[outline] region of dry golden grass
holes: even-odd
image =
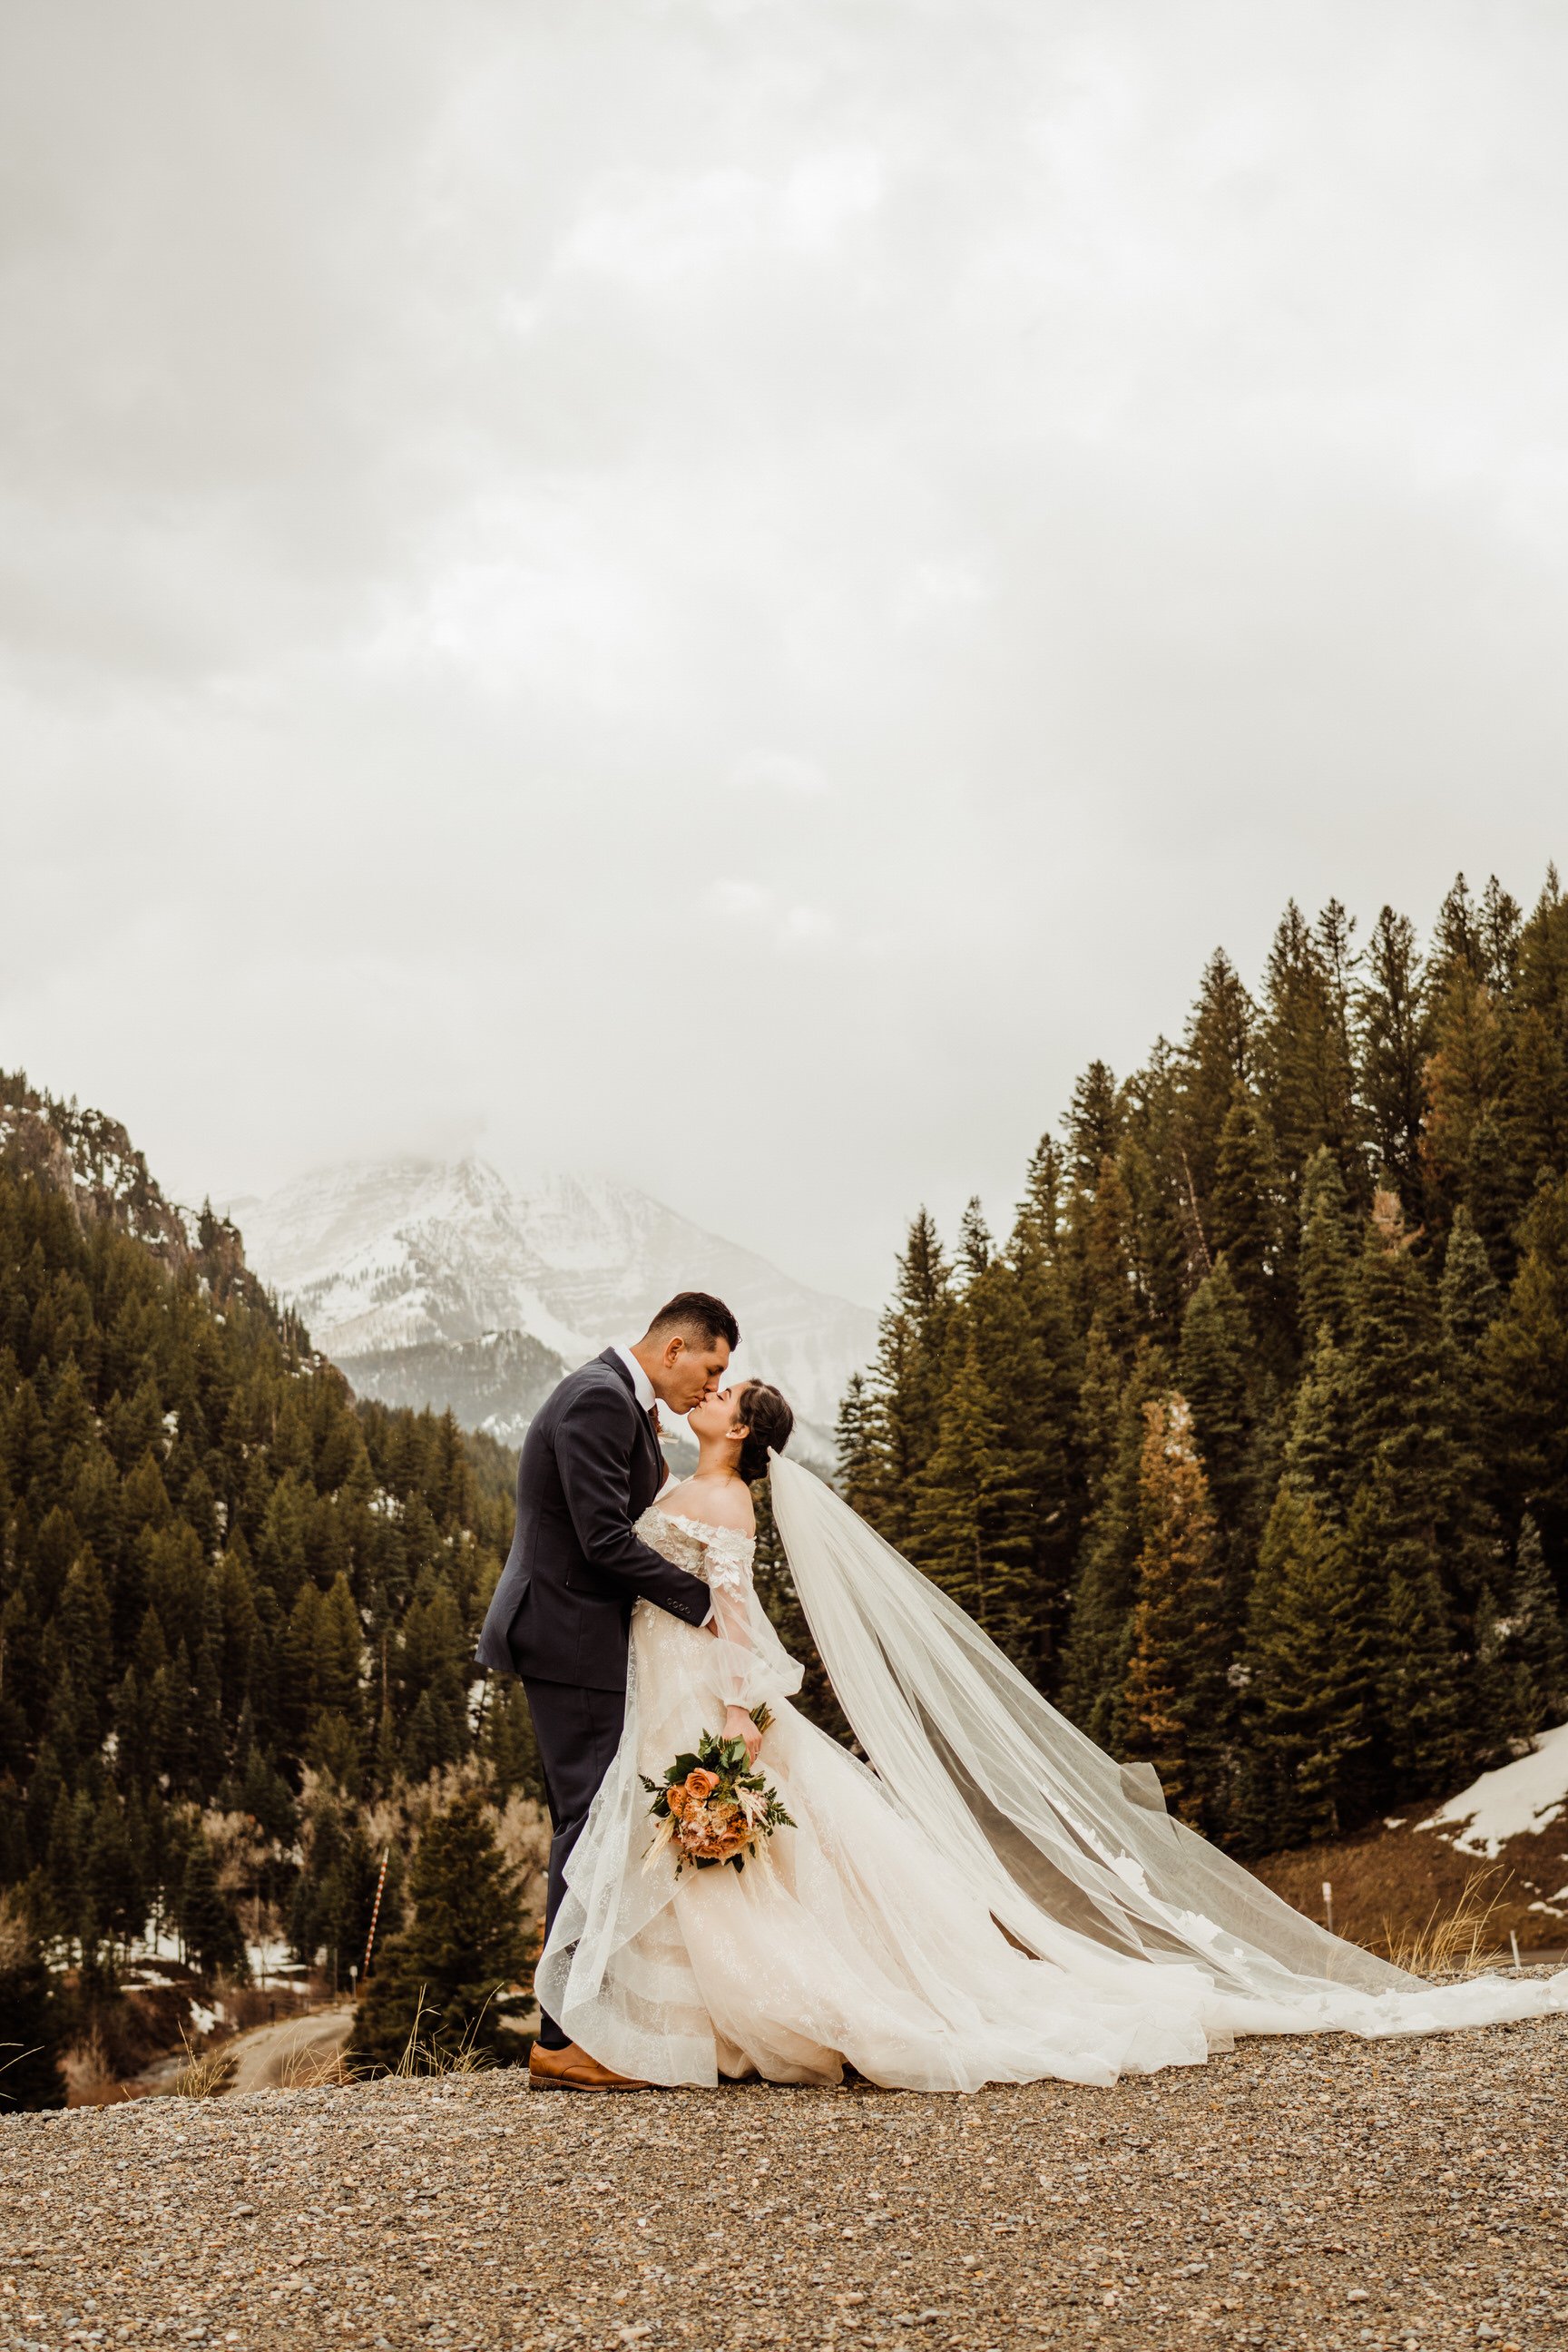
[[[425,2000],[426,1988],[422,1986],[413,2027],[393,2074],[403,2079],[468,2074],[489,2071],[494,2063],[489,2054],[476,2047],[476,2038],[484,2011],[483,2008],[470,2024],[457,2051],[451,2051],[427,2038],[421,2038],[420,2028],[426,2017],[437,2014]]]
[[[280,2064],[277,2087],[285,2091],[309,2090],[335,2085],[342,2085],[359,2078],[360,2073],[341,2049],[307,2050],[291,2053]]]
[[[1384,1918],[1381,1938],[1383,1948],[1394,1965],[1426,1979],[1474,1975],[1494,1963],[1501,1942],[1496,1921],[1509,1883],[1506,1878],[1488,1891],[1488,1883],[1500,1877],[1496,1868],[1473,1872],[1457,1904],[1434,1906],[1425,1920],[1415,1927]]]
[[[232,2051],[225,2046],[201,2051],[195,2049],[183,2031],[182,2039],[186,2053],[186,2063],[170,2084],[168,2095],[188,2098],[204,2099],[220,2095],[229,2088],[236,2063]]]

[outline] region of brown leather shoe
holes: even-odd
[[[650,2088],[647,2083],[622,2075],[605,2066],[574,2043],[558,2051],[535,2042],[529,2056],[529,2075],[531,2088],[555,2088],[584,2093],[634,2092]]]

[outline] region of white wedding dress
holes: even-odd
[[[775,2083],[833,2084],[847,2066],[884,2086],[944,2093],[1048,2077],[1096,2084],[1205,2059],[1245,2032],[1423,2033],[1568,2010],[1568,1971],[1546,1980],[1480,1977],[1434,1988],[1325,1933],[1165,1812],[1152,1770],[1119,1767],[1058,1715],[963,1613],[807,1472],[774,1458],[773,1508],[814,1637],[870,1769],[792,1706],[803,1672],[784,1650],[752,1589],[749,1541],[654,1505],[637,1525],[639,1537],[712,1587],[715,1630],[696,1629],[642,1601],[634,1609],[625,1734],[567,1869],[567,1891],[536,1974],[540,2000],[575,2042],[609,2067],[662,2085],[702,2085],[754,2074]],[[794,1817],[745,1867],[676,1871],[668,1848],[650,1859],[649,1780],[721,1721],[726,1704],[773,1710],[758,1764]]]

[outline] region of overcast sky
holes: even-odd
[[[1568,16],[1552,5],[1171,0],[382,0],[253,7],[11,0],[0,33],[0,1062],[119,1114],[177,1194],[256,1190],[345,1155],[479,1147],[504,1166],[607,1169],[822,1285],[878,1302],[907,1215],[924,1199],[949,1219],[973,1189],[1005,1219],[1030,1147],[1093,1054],[1124,1070],[1182,1022],[1205,957],[1223,940],[1252,980],[1287,897],[1430,915],[1458,866],[1531,898],[1567,839]]]

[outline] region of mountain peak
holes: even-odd
[[[868,1360],[876,1336],[870,1311],[796,1283],[752,1250],[707,1232],[634,1186],[607,1176],[562,1171],[519,1186],[475,1153],[451,1160],[413,1157],[341,1163],[298,1177],[266,1199],[228,1204],[242,1218],[252,1263],[304,1316],[317,1342],[359,1387],[397,1402],[460,1404],[441,1384],[469,1396],[477,1375],[473,1348],[500,1333],[533,1345],[511,1355],[529,1373],[513,1412],[494,1402],[494,1363],[486,1373],[487,1425],[510,1441],[526,1423],[548,1364],[568,1368],[642,1328],[661,1301],[679,1288],[703,1287],[727,1298],[742,1328],[738,1372],[770,1377],[789,1395],[802,1421],[802,1452],[830,1460],[837,1403],[850,1373]]]

